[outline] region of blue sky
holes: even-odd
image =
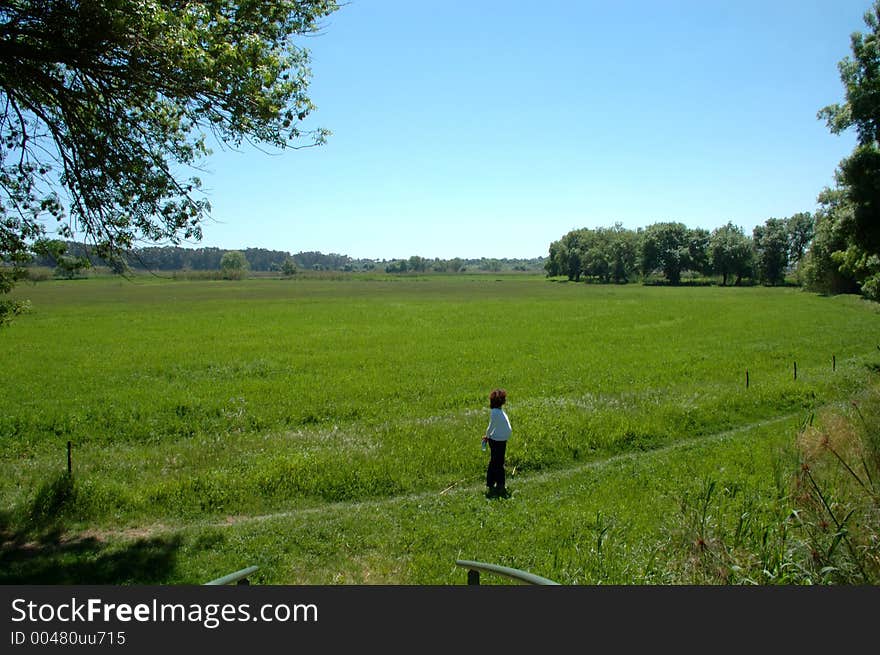
[[[835,166],[854,147],[854,135],[832,135],[815,113],[844,97],[836,63],[849,53],[850,33],[866,29],[862,19],[868,0],[639,2],[448,0],[353,0],[325,21],[323,33],[300,41],[313,55],[310,96],[318,107],[308,122],[334,132],[324,147],[281,153],[215,151],[202,176],[213,210],[200,245],[228,248],[262,247],[295,252],[313,250],[342,253],[358,258],[545,257],[550,243],[572,228],[622,225],[633,229],[669,219],[712,230],[730,220],[748,231],[768,218],[815,210],[817,193],[832,183]]]

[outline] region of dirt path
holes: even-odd
[[[192,528],[218,528],[290,517],[341,511],[347,512],[363,508],[374,508],[435,498],[441,495],[452,495],[478,492],[483,489],[483,471],[453,483],[440,490],[432,490],[374,500],[358,501],[346,501],[257,515],[232,515],[220,520],[214,519],[176,524],[158,522],[120,530],[105,530],[91,529],[67,535],[71,539],[89,538],[103,541],[113,539],[134,540],[150,538],[165,533],[173,533]],[[594,469],[620,461],[630,460],[646,454],[670,452],[699,443],[710,443],[722,441],[751,430],[793,420],[803,416],[803,412],[796,412],[751,423],[722,432],[683,440],[649,451],[637,451],[615,455],[606,459],[596,460],[561,469],[555,469],[533,474],[517,475],[512,470],[508,478],[515,478],[518,487],[526,487],[542,483],[552,479],[559,479],[577,475],[587,470]]]

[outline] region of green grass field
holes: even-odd
[[[786,470],[796,467],[792,446],[799,427],[821,408],[845,404],[871,384],[880,359],[877,306],[853,297],[821,297],[792,289],[575,285],[526,275],[405,278],[255,279],[237,282],[95,279],[45,282],[17,289],[35,309],[0,334],[0,507],[3,535],[0,582],[199,583],[249,565],[260,565],[256,582],[322,584],[355,583],[430,584],[462,583],[466,573],[453,565],[456,558],[495,562],[573,584],[673,583],[693,579],[681,556],[682,531],[718,530],[757,541],[779,508]],[[514,430],[506,461],[512,497],[493,501],[482,496],[486,457],[478,446],[488,418],[487,395],[497,385],[508,389],[508,411]],[[65,480],[67,441],[73,444],[73,483]],[[712,501],[712,521],[698,508]]]

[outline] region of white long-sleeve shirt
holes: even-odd
[[[512,433],[512,429],[508,418],[505,412],[500,408],[492,408],[490,412],[490,421],[486,431],[486,437],[498,441],[507,441]]]

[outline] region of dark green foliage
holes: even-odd
[[[662,222],[650,225],[645,230],[642,236],[641,265],[642,271],[645,276],[656,270],[660,270],[670,284],[676,285],[680,283],[682,271],[693,268],[691,249],[693,245],[691,241],[691,232],[684,224],[675,222]]]
[[[746,236],[742,228],[735,226],[732,222],[728,222],[725,226],[715,229],[710,236],[708,250],[710,268],[714,274],[722,276],[722,286],[726,286],[729,278],[733,276],[735,285],[739,285],[743,278],[751,274],[753,263],[753,245],[750,237]]]
[[[7,213],[0,204],[0,327],[9,324],[15,316],[27,311],[27,305],[24,301],[7,299],[7,296],[19,280],[25,278],[27,273],[24,267],[30,261],[29,242],[39,237],[42,232],[41,226],[18,215]],[[4,143],[0,143],[0,166],[3,160]],[[4,180],[0,176],[0,190]],[[0,201],[3,197],[0,192]]]
[[[783,283],[785,279],[785,274],[789,261],[789,238],[785,219],[770,218],[762,225],[756,226],[753,231],[753,240],[755,252],[755,268],[759,280],[765,284],[776,285]]]
[[[852,207],[843,189],[826,189],[819,197],[820,208],[815,215],[815,233],[809,249],[806,254],[801,269],[802,280],[806,288],[821,293],[858,293],[859,286],[855,273],[844,266],[843,258],[850,247],[849,231],[848,226],[852,220]]]
[[[681,223],[671,222],[655,223],[637,231],[624,229],[619,223],[612,228],[584,228],[572,230],[550,244],[548,258],[543,267],[549,277],[565,276],[572,281],[588,280],[606,283],[625,283],[639,274],[647,281],[659,272],[669,284],[680,285],[684,273],[689,272],[694,276],[720,276],[722,287],[732,278],[737,286],[746,278],[754,278],[757,269],[761,279],[768,284],[783,283],[790,262],[799,262],[814,236],[814,222],[810,213],[802,212],[785,219],[770,219],[763,225],[755,228],[756,239],[746,235],[742,229],[731,222],[710,232],[702,228],[691,229]]]
[[[853,207],[852,237],[854,242],[869,253],[880,253],[880,150],[875,143],[858,145],[850,156],[842,161],[840,167],[841,179],[847,190],[848,197]]]
[[[702,228],[696,228],[690,231],[688,250],[688,269],[695,272],[708,276],[712,273],[708,251],[710,242],[710,232]]]
[[[625,283],[638,274],[638,235],[634,232],[624,228],[618,223],[610,228],[601,227],[594,229],[584,228],[570,231],[559,240],[550,244],[549,257],[545,265],[545,270],[549,276],[566,275],[569,280],[578,281],[583,277],[605,283]]]
[[[792,264],[796,264],[801,261],[810,245],[815,234],[815,222],[813,216],[808,212],[799,212],[786,219],[786,228],[788,236],[789,248],[789,260]]]
[[[73,255],[68,252],[68,244],[60,240],[38,239],[33,246],[33,251],[43,259],[49,266],[54,267],[54,276],[72,279],[78,275],[84,270],[91,267],[91,262],[87,257]]]
[[[880,301],[880,141],[880,15],[880,2],[875,2],[864,17],[868,33],[853,33],[851,37],[852,56],[845,57],[838,65],[845,96],[844,103],[830,105],[820,110],[818,116],[825,119],[830,130],[836,135],[854,127],[858,141],[853,153],[841,162],[837,172],[837,185],[844,198],[837,204],[846,206],[845,210],[824,218],[834,222],[833,228],[825,227],[821,245],[814,257],[809,283],[818,288],[831,289],[841,286],[835,278],[838,274],[857,281],[864,296]],[[836,272],[828,259],[838,266]],[[838,248],[829,253],[829,247]]]

